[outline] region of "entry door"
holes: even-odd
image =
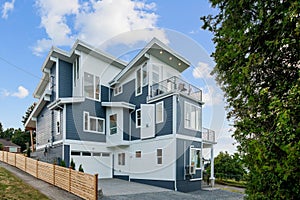
[[[155,135],[155,113],[154,115],[155,105],[153,104],[142,104],[141,107],[141,139],[153,138]]]

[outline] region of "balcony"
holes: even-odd
[[[207,142],[216,143],[215,136],[215,131],[205,128],[202,128],[202,140]]]
[[[194,99],[201,102],[202,100],[202,93],[201,89],[198,88],[179,78],[174,76],[170,78],[154,84],[151,86],[150,99],[151,99],[166,95],[166,94],[175,93],[179,93],[185,95]]]

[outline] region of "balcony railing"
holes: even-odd
[[[170,78],[154,84],[151,87],[150,99],[151,98],[152,98],[165,95],[165,94],[177,92],[188,96],[193,98],[198,101],[202,101],[202,93],[201,89],[198,88],[179,78],[174,76]]]
[[[215,131],[205,128],[202,128],[202,140],[205,141],[212,142],[216,142],[215,139],[216,139],[215,136]]]

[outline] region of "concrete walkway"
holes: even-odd
[[[45,182],[36,178],[17,168],[9,165],[0,161],[0,167],[2,167],[13,173],[15,175],[21,179],[26,183],[30,185],[44,194],[50,199],[55,200],[81,200],[81,198],[74,195],[70,193],[52,185]]]

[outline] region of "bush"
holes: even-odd
[[[65,167],[66,167],[66,164],[64,160],[61,160],[60,162],[60,166]]]
[[[72,158],[70,164],[71,169],[75,170],[75,163]]]
[[[27,157],[30,157],[31,153],[31,149],[32,148],[28,147],[26,153]]]
[[[84,172],[83,167],[82,169],[82,164],[80,164],[79,169],[80,172]]]

